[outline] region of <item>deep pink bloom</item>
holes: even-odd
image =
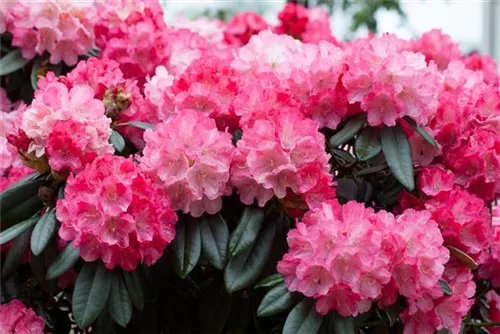
[[[132,160],[108,154],[96,159],[75,177],[70,176],[65,189],[65,198],[57,201],[57,217],[61,224],[59,236],[66,241],[74,240],[74,245],[80,248],[80,255],[86,261],[92,261],[101,258],[107,268],[112,270],[117,264],[125,270],[134,270],[140,260],[150,266],[160,257],[164,249],[175,237],[175,225],[177,218],[170,206],[168,195],[150,179],[144,173]]]
[[[0,332],[5,333],[34,334],[43,334],[45,324],[42,318],[35,313],[32,308],[27,308],[21,301],[14,299],[8,303],[0,305],[0,311],[1,315],[0,320]]]
[[[267,23],[259,14],[252,12],[239,12],[230,19],[227,23],[225,28],[224,33],[225,42],[229,44],[237,46],[241,46],[247,44],[250,39],[253,35],[257,34],[261,31],[265,30],[269,27]]]
[[[411,49],[415,52],[419,52],[424,54],[427,62],[434,61],[440,70],[446,69],[450,61],[459,59],[463,56],[460,51],[458,43],[453,42],[450,36],[441,32],[439,29],[433,29],[421,35],[418,39],[411,41]]]

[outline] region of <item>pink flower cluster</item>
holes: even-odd
[[[280,25],[274,28],[274,31],[279,34],[286,34],[307,43],[316,43],[323,40],[337,43],[331,32],[328,13],[319,7],[306,8],[302,5],[291,2],[287,2],[282,11],[278,14],[278,18],[280,21]]]
[[[427,65],[423,54],[406,51],[407,47],[406,42],[388,34],[377,37],[355,40],[345,51],[345,63],[348,68],[342,78],[349,103],[360,103],[361,109],[367,113],[368,123],[372,126],[384,125],[392,126],[396,124],[396,120],[405,116],[409,116],[422,126],[427,125],[428,121],[435,113],[438,106],[438,94],[442,86],[440,74],[434,64]]]
[[[330,167],[328,163],[329,155],[325,153],[324,142],[324,136],[318,132],[318,125],[313,121],[304,117],[300,112],[270,110],[267,116],[255,120],[252,125],[243,127],[243,136],[237,143],[237,149],[231,169],[231,183],[237,188],[242,202],[246,204],[252,204],[256,198],[261,207],[274,196],[281,199],[285,197],[288,188],[297,194],[303,194],[306,201],[311,206],[320,201],[334,196],[334,189],[329,187],[331,184]],[[318,196],[319,192],[324,196]]]
[[[500,295],[493,291],[491,291],[486,294],[486,297],[489,308],[488,316],[490,321],[496,321],[496,322],[500,321]],[[487,327],[487,330],[492,334],[500,334],[500,328],[498,327]]]
[[[440,70],[445,70],[447,67],[450,61],[462,59],[462,54],[457,43],[454,42],[449,35],[445,34],[440,29],[433,29],[421,35],[418,39],[412,40],[410,49],[415,52],[419,52],[425,55],[426,61],[429,62],[434,61]]]
[[[291,291],[297,291],[316,300],[316,310],[323,315],[334,309],[343,316],[351,316],[368,311],[374,301],[380,300],[383,305],[387,306],[395,302],[398,293],[410,300],[419,298],[436,285],[443,273],[445,264],[449,259],[449,252],[443,245],[443,240],[436,223],[431,218],[430,212],[408,210],[396,219],[392,214],[382,211],[375,213],[373,209],[352,201],[342,206],[335,200],[331,200],[306,213],[302,220],[288,234],[289,251],[278,264],[278,271],[284,275],[287,288]]]
[[[47,51],[50,55],[50,62],[55,65],[63,61],[71,67],[77,63],[79,55],[83,55],[93,47],[95,41],[94,28],[98,19],[94,1],[79,2],[48,0],[29,2],[17,0],[10,4],[5,14],[5,30],[11,32],[13,36],[12,45],[19,47],[24,58],[31,59],[38,55],[42,55]]]
[[[248,43],[251,37],[268,28],[268,24],[262,17],[257,14],[253,12],[241,12],[236,14],[228,21],[224,30],[224,38],[226,43],[231,45],[238,46],[242,46]]]
[[[57,202],[57,218],[61,223],[59,234],[61,238],[67,241],[74,240],[74,245],[80,248],[80,256],[86,261],[94,261],[100,258],[109,270],[118,265],[125,270],[134,270],[139,260],[150,266],[162,255],[165,248],[175,236],[176,213],[171,209],[168,195],[148,178],[136,163],[129,159],[108,154],[98,158],[75,177],[70,176],[65,189],[65,197]]]
[[[500,206],[496,205],[492,210],[492,222],[491,241],[489,250],[486,253],[486,258],[479,269],[479,276],[484,279],[488,279],[492,284],[492,286],[496,288],[500,288]],[[500,298],[497,307],[500,310]],[[500,311],[499,312],[499,321],[500,319]]]
[[[0,332],[3,333],[38,334],[43,334],[45,324],[42,318],[35,313],[32,308],[28,308],[20,301],[14,299],[8,303],[0,305]]]
[[[195,217],[199,217],[205,212],[212,214],[219,212],[222,206],[222,196],[231,194],[232,190],[229,184],[229,170],[234,152],[230,133],[218,131],[214,121],[204,114],[191,110],[185,109],[162,123],[157,124],[155,130],[146,130],[144,137],[146,144],[140,162],[141,168],[157,182],[171,198],[173,209],[189,213]]]
[[[409,305],[401,314],[401,319],[405,325],[403,333],[408,334],[432,333],[436,330],[446,329],[455,334],[460,333],[462,319],[468,312],[474,302],[475,287],[476,288],[471,271],[453,260],[447,263],[443,275],[442,280],[446,282],[453,292],[450,296],[445,296],[441,287],[437,284],[430,288],[421,297],[407,301]]]
[[[87,164],[93,161],[97,157],[114,151],[108,141],[111,133],[110,125],[111,120],[104,115],[104,107],[103,102],[94,98],[94,90],[85,85],[78,86],[68,89],[66,85],[58,82],[52,82],[36,92],[35,97],[30,107],[24,112],[17,140],[13,140],[17,148],[27,160],[34,161],[46,158],[51,169],[59,173],[78,172]]]

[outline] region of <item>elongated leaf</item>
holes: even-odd
[[[38,87],[38,73],[42,63],[42,59],[41,57],[37,57],[34,62],[32,68],[30,78],[32,87],[34,91],[36,91]]]
[[[229,231],[226,222],[220,214],[207,217],[200,222],[202,248],[206,259],[215,267],[222,270],[227,263],[228,259],[227,252],[229,236]]]
[[[38,189],[45,181],[35,177],[40,173],[34,173],[28,177],[16,183],[7,189],[0,193],[0,211],[3,213],[8,211],[22,203],[28,198],[34,195],[38,194]]]
[[[449,296],[452,295],[453,292],[451,288],[447,282],[443,280],[439,280],[438,283],[438,284],[441,288],[445,296]]]
[[[39,217],[33,217],[13,226],[0,233],[0,245],[2,245],[8,242],[24,232],[31,227],[38,221]]]
[[[124,139],[120,133],[113,129],[110,137],[109,140],[112,145],[117,152],[122,152],[125,148],[126,144]]]
[[[356,333],[354,325],[354,318],[352,317],[343,317],[338,314],[336,313],[337,312],[333,313],[332,318],[334,323],[335,333],[344,333],[348,334],[352,333]]]
[[[142,129],[146,130],[147,129],[154,129],[155,127],[155,125],[153,124],[142,122],[138,122],[132,121],[134,122],[128,122],[129,125]]]
[[[180,277],[185,278],[196,265],[199,259],[201,252],[201,235],[199,223],[193,219],[185,219],[177,222],[177,234],[171,245],[175,257],[174,260],[174,268]]]
[[[369,127],[369,128],[364,129],[356,139],[355,146],[355,153],[359,160],[364,161],[368,160],[374,157],[381,151],[380,134],[380,130],[377,128],[373,128]]]
[[[243,289],[252,283],[261,273],[269,257],[274,237],[275,231],[274,222],[269,222],[268,224],[259,234],[254,244],[243,252],[235,257],[231,258],[224,271],[224,279],[226,288],[228,292],[234,292]]]
[[[14,207],[8,211],[2,213],[0,218],[1,224],[1,228],[5,229],[9,228],[18,223],[26,220],[32,217],[37,213],[43,208],[43,204],[37,193],[24,201],[18,205]]]
[[[35,227],[31,236],[31,251],[37,256],[43,251],[49,241],[53,236],[56,229],[57,222],[55,212],[54,210],[49,210],[40,218]]]
[[[44,291],[50,294],[56,293],[57,286],[57,282],[54,280],[47,280],[46,275],[51,263],[56,259],[57,255],[57,243],[55,239],[51,239],[47,245],[42,253],[38,256],[31,253],[30,259],[30,263],[33,275]]]
[[[144,283],[140,274],[137,270],[135,271],[123,271],[124,278],[129,295],[133,303],[139,310],[143,310],[145,297],[144,294]]]
[[[397,180],[406,188],[411,192],[415,186],[414,180],[413,163],[411,153],[411,148],[408,140],[399,126],[395,126],[393,127],[386,127],[382,129],[381,137],[382,149],[389,167]]]
[[[267,277],[262,280],[254,287],[255,289],[263,287],[274,287],[284,282],[284,278],[281,274],[277,273]]]
[[[348,120],[343,128],[330,138],[329,143],[331,148],[334,148],[347,142],[353,138],[355,134],[359,131],[364,124],[366,120],[366,113],[361,113],[352,117]]]
[[[229,245],[229,250],[232,257],[236,256],[251,247],[255,241],[262,227],[264,219],[264,209],[257,207],[246,207],[237,226],[230,236]]]
[[[414,120],[407,116],[403,118],[416,130],[416,131],[423,139],[436,148],[438,148],[438,145],[432,136],[427,133],[424,129],[418,126]]]
[[[450,255],[454,257],[465,266],[470,269],[473,270],[478,269],[479,265],[474,259],[464,252],[454,247],[449,245],[445,245],[449,250],[450,251]]]
[[[7,255],[2,267],[2,279],[6,280],[12,276],[16,271],[19,265],[22,258],[26,252],[28,248],[31,233],[31,229],[29,228],[16,238],[12,244]]]
[[[21,50],[16,48],[15,50],[11,51],[0,59],[0,76],[6,75],[16,71],[20,69],[30,61],[22,57]]]
[[[93,327],[93,332],[95,329],[95,333],[103,334],[107,334],[116,333],[115,330],[116,325],[112,318],[107,310],[104,310],[99,316],[96,321]]]
[[[257,310],[257,315],[261,317],[265,317],[277,314],[282,312],[290,308],[295,304],[296,300],[293,295],[289,292],[284,283],[281,283],[270,290],[264,297],[259,306]]]
[[[49,267],[47,271],[46,277],[47,281],[58,277],[74,266],[80,258],[80,252],[79,248],[74,248],[72,241],[71,243],[67,245],[63,251],[58,255],[54,261]]]
[[[289,314],[285,322],[283,330],[283,334],[313,334],[317,333],[321,325],[322,321],[322,317],[315,311],[314,301],[310,299],[306,299],[297,305]]]
[[[205,333],[220,333],[223,329],[230,315],[232,296],[225,291],[224,285],[221,279],[216,279],[210,286],[208,290],[203,293],[198,308],[198,313],[202,327]]]
[[[126,327],[130,321],[132,316],[132,302],[125,284],[123,280],[119,271],[115,270],[112,274],[112,278],[111,289],[109,297],[107,304],[107,309],[112,318],[122,327]]]
[[[82,268],[76,282],[72,300],[72,305],[73,315],[78,326],[83,329],[92,324],[97,318],[103,310],[106,305],[111,289],[111,271],[109,271],[100,263],[86,263]]]

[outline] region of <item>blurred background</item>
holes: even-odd
[[[403,38],[408,38],[419,35],[433,28],[438,28],[458,42],[464,54],[475,51],[492,56],[500,63],[500,0],[360,0],[356,1],[338,0],[298,0],[294,2],[301,3],[309,7],[319,5],[330,13],[332,30],[333,34],[340,40],[351,39],[358,36],[364,36],[370,31],[381,33],[386,32],[393,33]],[[285,0],[168,0],[162,0],[167,22],[172,22],[179,14],[191,18],[203,15],[215,18],[227,19],[235,13],[240,11],[251,10],[259,13],[270,23],[276,23],[278,13],[283,7]]]

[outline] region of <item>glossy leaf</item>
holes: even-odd
[[[289,292],[284,283],[282,283],[272,288],[266,295],[265,295],[260,304],[257,310],[257,315],[261,317],[265,317],[274,315],[282,312],[290,308],[295,304],[296,300],[293,295]]]
[[[31,218],[36,214],[43,208],[43,204],[38,194],[36,194],[24,200],[23,202],[6,212],[2,212],[0,219],[1,223],[1,228],[6,229],[11,227],[23,221],[27,220]]]
[[[10,241],[27,230],[31,227],[36,224],[39,218],[40,217],[33,217],[29,219],[15,225],[5,230],[0,233],[0,245],[2,245]]]
[[[436,148],[438,148],[438,145],[432,136],[426,132],[423,128],[419,127],[414,120],[407,116],[403,118],[416,130],[416,131],[423,139]]]
[[[41,174],[35,173],[20,181],[19,181],[0,193],[0,210],[2,214],[17,206],[23,202],[28,198],[34,195],[38,194],[38,189],[45,181],[35,177]]]
[[[101,313],[105,307],[111,290],[112,273],[104,267],[102,263],[86,263],[82,268],[77,279],[72,299],[72,305],[73,315],[78,326],[83,329],[87,327],[93,323]]]
[[[236,256],[251,247],[255,241],[262,227],[264,219],[264,209],[259,207],[245,207],[245,208],[238,224],[230,236],[229,245],[229,251],[232,257]]]
[[[176,226],[177,234],[171,245],[174,255],[174,268],[180,277],[185,278],[196,265],[199,259],[201,252],[201,235],[199,222],[192,219],[188,218],[178,222]]]
[[[11,51],[4,56],[0,60],[0,77],[14,72],[24,67],[30,60],[23,58],[22,53],[21,55],[21,50],[17,48],[17,49]]]
[[[332,315],[333,323],[334,323],[335,333],[355,333],[354,318],[352,317],[343,317],[338,314],[335,311]]]
[[[273,287],[278,285],[284,282],[284,278],[281,274],[277,273],[276,273],[265,278],[258,283],[255,287],[255,289],[263,287]]]
[[[366,113],[360,113],[348,119],[343,128],[331,137],[329,141],[330,147],[333,148],[337,147],[342,144],[346,143],[353,138],[358,131],[359,131],[366,121]]]
[[[111,136],[110,136],[109,140],[112,145],[117,152],[121,152],[125,149],[126,145],[125,141],[121,134],[115,130],[112,130]]]
[[[38,87],[38,74],[41,67],[42,62],[42,58],[41,57],[37,57],[34,62],[32,68],[30,77],[32,88],[36,91]]]
[[[47,280],[50,280],[58,277],[74,266],[80,258],[80,252],[79,248],[74,248],[73,242],[66,246],[64,250],[57,256],[53,263],[48,268],[46,276]]]
[[[380,130],[377,128],[367,127],[369,128],[364,129],[356,139],[355,144],[355,153],[359,160],[364,161],[368,160],[376,156],[381,150],[380,134]]]
[[[142,122],[137,122],[133,121],[135,122],[128,122],[127,124],[138,128],[146,130],[147,129],[154,129],[155,127],[155,125],[153,124]]]
[[[381,137],[382,149],[389,167],[397,180],[406,188],[411,191],[415,188],[413,164],[410,145],[405,135],[399,126],[392,127],[386,127],[382,129]]]
[[[125,328],[130,321],[132,317],[132,302],[130,297],[125,283],[123,280],[119,271],[115,270],[112,274],[111,287],[109,298],[107,304],[107,309],[113,320],[121,326]]]
[[[258,236],[254,244],[240,254],[230,259],[230,260],[224,271],[224,280],[226,288],[228,292],[234,292],[243,289],[252,283],[261,273],[269,257],[274,237],[275,231],[274,222],[267,222],[265,227]]]
[[[123,271],[123,275],[129,295],[133,303],[139,310],[143,310],[144,306],[145,299],[144,292],[144,283],[142,278],[138,270],[133,271]]]
[[[441,288],[445,296],[449,296],[452,295],[453,292],[451,288],[447,282],[443,280],[439,280],[438,283],[438,284]]]
[[[55,210],[48,210],[38,221],[35,226],[33,230],[31,237],[31,250],[36,256],[40,255],[50,240],[53,236],[56,229],[57,223],[56,215],[55,214]]]
[[[222,270],[227,263],[228,259],[227,251],[229,236],[229,232],[227,224],[220,214],[218,214],[205,217],[200,223],[202,248],[205,258],[215,267]]]
[[[31,228],[29,228],[16,238],[9,249],[8,253],[2,266],[2,279],[6,280],[12,276],[16,271],[20,263],[28,248],[30,240],[31,232]]]
[[[317,333],[321,325],[322,321],[322,317],[316,312],[314,302],[312,299],[306,299],[294,307],[286,319],[285,324],[283,330],[283,334],[313,334]]]

